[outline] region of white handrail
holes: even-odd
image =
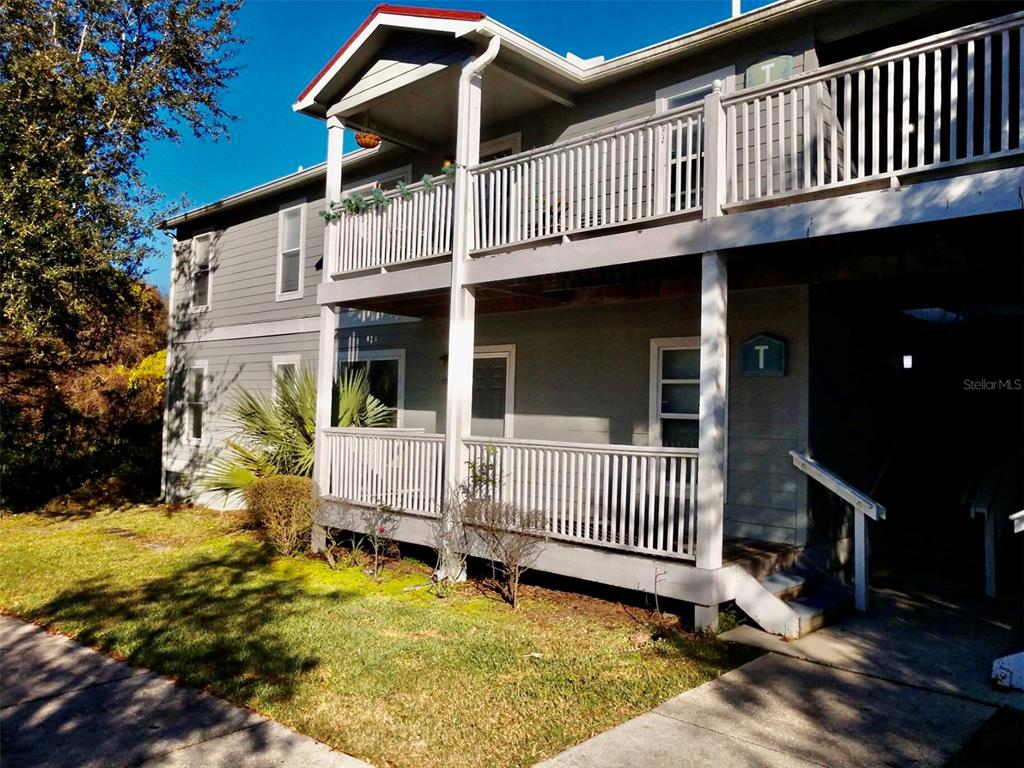
[[[666,455],[675,456],[698,456],[698,448],[682,448],[651,446],[610,445],[595,443],[569,442],[534,439],[483,437],[470,437],[465,439],[466,445],[488,445],[499,446],[503,445],[562,448],[573,450],[584,450],[596,453],[638,454]]]
[[[1009,518],[1013,523],[1014,529],[1014,533],[1019,533],[1024,531],[1024,510],[1022,510],[1009,516]]]
[[[809,457],[794,450],[790,452],[795,467],[853,506],[854,512],[854,546],[855,600],[857,609],[864,612],[867,608],[868,598],[868,542],[866,526],[866,517],[876,520],[885,519],[886,509],[832,472]]]
[[[862,69],[886,62],[891,59],[900,58],[931,52],[950,43],[961,42],[977,36],[1012,29],[1024,21],[1024,12],[1018,12],[991,20],[985,21],[915,40],[888,48],[795,74],[789,77],[764,83],[753,87],[742,89],[723,97],[723,107],[751,97],[763,96],[779,89],[787,89],[811,83],[856,69]]]
[[[791,456],[795,467],[820,483],[835,494],[849,503],[858,511],[875,520],[885,519],[886,511],[884,507],[811,458],[794,450],[789,452]]]

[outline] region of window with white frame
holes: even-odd
[[[510,155],[519,153],[521,150],[521,132],[515,132],[481,143],[479,150],[479,159],[481,163],[506,157]]]
[[[194,312],[209,309],[211,296],[211,264],[212,234],[206,234],[192,238],[191,249],[191,260],[190,279],[191,283],[190,302],[190,307]]]
[[[339,376],[343,376],[350,369],[361,369],[366,371],[371,395],[393,410],[393,426],[401,427],[404,404],[405,364],[405,349],[391,349],[389,350],[362,350],[350,351],[347,359],[339,364]]]
[[[475,436],[513,438],[515,362],[515,345],[477,346],[474,353],[471,433]]]
[[[294,299],[303,297],[304,281],[303,277],[304,257],[305,203],[303,201],[282,206],[279,212],[279,240],[277,272],[276,300],[281,301]]]
[[[356,193],[366,193],[378,187],[386,191],[394,188],[398,182],[409,183],[411,179],[411,166],[407,165],[400,168],[393,169],[369,178],[361,179],[354,184],[343,187],[343,198]]]
[[[301,359],[300,355],[275,355],[272,359],[272,370],[273,374],[272,383],[272,391],[276,396],[277,386],[282,377],[289,376],[295,376],[298,372]]]
[[[714,80],[721,80],[724,86],[728,78],[732,77],[735,73],[734,67],[728,66],[673,85],[656,91],[656,97],[655,106],[658,113],[665,112],[702,101],[705,96],[712,92]]]
[[[700,337],[677,337],[651,340],[650,377],[650,444],[654,446],[698,448],[699,421],[700,359]]]
[[[190,366],[187,370],[186,390],[187,434],[189,442],[198,443],[202,440],[205,430],[206,393],[207,379],[207,362],[199,361]]]

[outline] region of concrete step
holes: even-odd
[[[811,582],[807,574],[799,572],[793,569],[786,569],[769,575],[759,579],[759,583],[781,600],[788,601],[799,596],[810,589]]]
[[[799,618],[800,638],[807,635],[847,614],[853,608],[853,594],[840,586],[826,585],[786,601]]]

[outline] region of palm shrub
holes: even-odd
[[[278,475],[312,477],[316,415],[316,378],[313,371],[301,369],[274,375],[274,394],[270,396],[240,386],[227,406],[227,419],[234,428],[234,437],[226,442],[225,450],[213,461],[200,483],[201,490],[230,494],[243,491],[258,479]],[[369,382],[365,368],[348,368],[334,383],[332,402],[332,424],[344,427],[385,427],[393,424],[393,410],[369,393]]]

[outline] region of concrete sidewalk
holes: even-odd
[[[51,766],[237,766],[245,768],[269,768],[273,766],[300,766],[312,768],[365,768],[368,764],[337,752],[312,739],[209,694],[178,685],[154,673],[138,669],[19,620],[0,616],[0,755],[4,768]]]
[[[991,660],[1015,641],[1014,628],[977,614],[902,595],[876,593],[873,611],[789,644],[746,626],[724,636],[758,646],[771,652],[700,687],[684,693],[645,714],[578,745],[541,764],[545,768],[679,768],[713,765],[717,768],[804,766],[942,766],[1000,706],[1021,709],[1022,694],[993,691],[988,680]]]

